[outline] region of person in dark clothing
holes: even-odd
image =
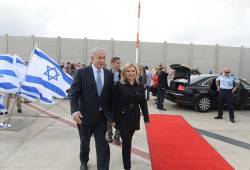
[[[121,62],[119,57],[113,57],[111,60],[111,66],[112,66],[111,70],[114,75],[114,83],[118,82],[120,80],[121,76],[121,72],[120,68]],[[113,140],[113,132],[111,124],[111,122],[108,122],[107,139],[107,140],[110,144]],[[120,145],[121,144],[120,137],[120,133],[118,129],[115,130],[114,140],[117,145]]]
[[[165,89],[169,88],[168,87],[168,82],[167,78],[168,74],[166,72],[165,68],[162,67],[158,69],[161,71],[159,71],[158,76],[158,80],[157,95],[157,109],[162,110],[166,110],[163,106],[165,95]]]
[[[149,70],[148,66],[143,67],[145,68],[146,78],[146,96],[147,100],[149,100],[151,87],[152,75],[151,71]]]
[[[90,144],[90,139],[93,134],[96,144],[97,170],[109,170],[110,154],[110,150],[109,145],[105,138],[107,130],[107,121],[112,122],[112,126],[115,126],[114,117],[111,111],[112,97],[113,90],[114,86],[113,75],[110,71],[104,68],[105,60],[105,49],[97,47],[92,50],[92,65],[78,70],[71,87],[70,100],[70,104],[71,112],[73,119],[77,124],[80,138],[80,157],[81,165],[80,170],[87,170],[88,168],[87,164],[89,160]]]
[[[138,79],[137,81],[138,75],[137,67],[133,64],[126,64],[122,70],[121,75],[121,81],[116,84],[114,89],[112,106],[112,110],[115,116],[116,127],[120,130],[122,141],[122,154],[124,169],[129,170],[131,167],[131,145],[133,136],[135,131],[140,129],[140,110],[141,108],[146,126],[149,122],[148,109],[147,102],[145,98],[145,94],[143,86],[139,84]]]
[[[147,78],[145,69],[142,65],[142,67],[140,67],[139,74],[139,82],[144,88],[146,91],[146,84],[147,86],[146,82],[147,84]]]

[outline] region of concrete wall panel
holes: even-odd
[[[58,61],[58,49],[57,38],[51,38],[39,37],[35,37],[35,46],[42,50],[44,52],[56,61]]]
[[[167,47],[166,63],[167,65],[176,64],[180,64],[188,66],[188,61],[189,51],[190,45],[188,44],[179,44],[169,43],[168,42]]]
[[[5,52],[5,43],[6,45],[5,40],[4,36],[0,36],[0,54],[6,53]]]
[[[142,42],[140,45],[140,56],[139,63],[143,65],[148,65],[150,67],[156,67],[159,63],[163,63],[163,58],[162,60],[163,52],[163,44],[161,43],[152,43]]]
[[[127,41],[115,41],[114,44],[114,56],[122,58],[121,59],[122,64],[130,63],[134,63],[135,61],[135,42]]]
[[[20,56],[24,61],[29,61],[30,56],[32,51],[32,38],[30,37],[23,37],[9,36],[8,39],[8,53],[11,54],[16,54]]]
[[[60,60],[61,64],[63,62],[65,63],[69,61],[69,62],[78,63],[78,62],[82,63],[86,63],[84,55],[83,47],[83,43],[84,43],[83,39],[74,39],[64,38],[66,39],[61,39],[60,54]]]
[[[230,47],[220,46],[219,49],[219,56],[218,60],[219,68],[219,72],[223,71],[223,68],[228,67],[229,67],[234,74],[237,75],[239,74],[239,70],[240,56],[240,48],[236,47]]]
[[[250,82],[250,50],[249,48],[245,48],[245,56],[243,62],[243,75],[242,77],[246,79]]]
[[[214,46],[200,45],[194,45],[193,48],[193,59],[192,64],[193,68],[199,68],[200,72],[204,73],[208,73],[210,69],[211,70],[213,71],[214,66],[214,62],[215,56],[214,58],[215,53],[215,49]]]

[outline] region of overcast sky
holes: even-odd
[[[58,1],[48,0],[0,0],[0,35],[10,34],[11,35],[28,36],[33,35],[38,36],[53,37],[82,38],[86,37],[90,39],[110,39],[135,41],[137,29],[137,14],[138,0],[62,0]],[[242,46],[250,47],[250,0],[141,0],[140,40],[150,42],[161,42],[166,41],[170,43],[184,43],[205,44],[212,45],[217,44],[229,46]]]

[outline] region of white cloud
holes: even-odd
[[[0,34],[21,35],[50,36],[54,37],[59,36],[65,37],[80,38],[87,37],[93,39],[107,39],[130,40],[132,41],[136,39],[137,23],[137,10],[138,0],[127,1],[123,0],[70,0],[72,1],[64,0],[59,1],[43,0],[30,1],[10,0],[6,1],[0,0],[0,26],[1,24]],[[204,44],[217,44],[235,46],[245,45],[250,47],[250,2],[247,0],[187,0],[141,0],[141,12],[140,35],[141,41],[161,42],[165,41],[170,42]]]

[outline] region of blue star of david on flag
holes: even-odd
[[[56,68],[54,67],[55,68],[48,66],[47,67],[47,71],[43,74],[47,76],[48,76],[48,81],[50,81],[52,79],[58,80],[59,75]]]

